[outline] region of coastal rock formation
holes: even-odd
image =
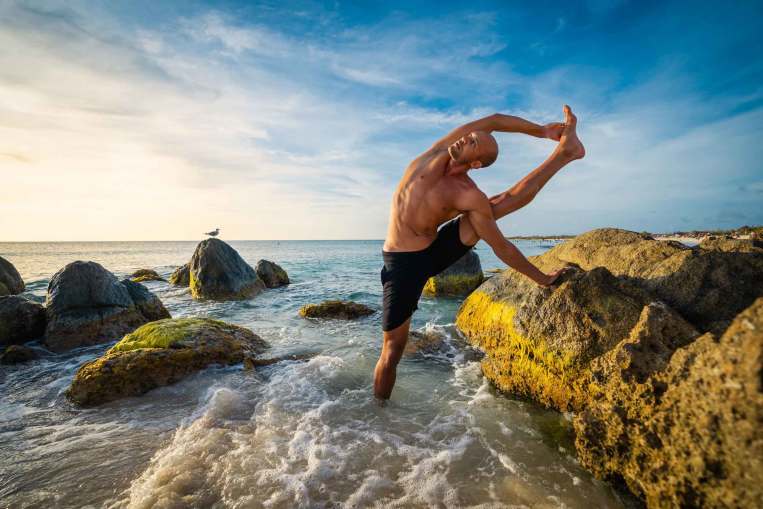
[[[141,395],[155,388],[177,382],[192,373],[214,364],[230,365],[242,362],[246,358],[255,356],[267,349],[267,343],[248,329],[218,321],[204,318],[182,318],[161,320],[144,325],[125,337],[99,358],[82,365],[77,372],[66,394],[72,401],[83,406],[93,406],[125,397]]]
[[[45,331],[46,319],[44,306],[37,303],[16,295],[0,297],[0,346],[12,344],[19,344],[42,336]]]
[[[190,261],[190,279],[189,284],[192,296],[196,299],[229,300],[238,300],[250,298],[260,293],[265,286],[252,267],[246,263],[236,251],[226,243],[216,238],[210,238],[199,243]]]
[[[738,316],[719,340],[708,332],[683,348],[676,349],[663,343],[653,332],[669,332],[659,326],[647,325],[608,355],[618,364],[602,379],[586,409],[575,418],[576,443],[581,463],[599,478],[622,478],[634,493],[641,495],[650,507],[760,507],[763,501],[763,404],[763,297]],[[683,331],[671,331],[667,336],[681,336]],[[642,323],[650,318],[642,316]]]
[[[176,286],[181,286],[185,287],[189,286],[190,282],[190,265],[191,264],[187,263],[182,266],[177,268],[171,275],[169,279],[169,283]]]
[[[2,257],[0,257],[0,296],[15,295],[23,292],[25,288],[25,285],[20,275],[15,267],[8,261]]]
[[[601,478],[623,479],[634,493],[643,497],[650,507],[685,506],[749,506],[763,499],[761,488],[761,454],[763,411],[761,396],[763,332],[763,253],[755,246],[727,242],[690,248],[676,243],[651,240],[647,235],[608,228],[583,234],[531,259],[546,273],[567,264],[572,267],[552,288],[541,288],[511,269],[487,280],[464,301],[455,322],[471,343],[484,348],[483,373],[499,388],[561,410],[576,410],[577,447],[583,464]]]
[[[167,281],[160,276],[157,272],[151,269],[138,269],[131,275],[130,275],[129,279],[134,282],[139,283],[147,281]]]
[[[479,257],[475,251],[471,249],[455,263],[439,274],[433,277],[429,278],[423,290],[425,294],[437,296],[465,296],[469,294],[483,282],[484,278]]]
[[[715,250],[727,252],[763,252],[763,243],[751,237],[750,239],[737,239],[727,236],[720,237],[709,237],[702,240],[699,244],[700,249]]]
[[[287,285],[290,283],[288,275],[284,269],[275,263],[267,260],[262,259],[257,262],[255,268],[256,274],[264,283],[267,288],[273,288]]]
[[[95,262],[76,261],[67,265],[53,276],[49,284],[46,302],[47,325],[45,333],[45,345],[55,352],[113,340],[152,320],[169,317],[169,314],[158,299],[141,285],[127,280],[121,282],[110,272]]]
[[[420,353],[425,353],[430,354],[442,352],[445,348],[444,341],[446,335],[434,330],[422,330],[424,331],[410,330],[409,337],[404,350],[404,355],[412,355]]]
[[[318,304],[308,304],[302,307],[299,311],[300,316],[307,318],[327,318],[351,320],[370,315],[376,312],[371,308],[362,304],[350,301],[332,300],[328,300]]]
[[[39,356],[34,349],[21,345],[10,345],[0,356],[0,364],[9,365],[24,363],[39,358]]]

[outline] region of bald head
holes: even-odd
[[[498,145],[494,137],[490,134],[484,131],[474,131],[455,141],[448,149],[449,154],[455,163],[466,165],[473,169],[489,166],[494,163],[498,155]]]

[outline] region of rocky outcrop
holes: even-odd
[[[191,264],[187,263],[182,266],[177,268],[171,275],[169,279],[169,283],[176,286],[181,286],[185,287],[189,286],[190,282],[190,265]]]
[[[40,337],[44,334],[46,322],[45,310],[42,305],[19,296],[18,295],[0,297],[0,347],[11,344],[20,344]]]
[[[576,444],[581,463],[599,477],[623,479],[634,493],[641,495],[650,507],[760,507],[763,500],[763,386],[763,298],[738,316],[720,339],[708,332],[686,346],[682,340],[677,346],[669,343],[688,332],[686,324],[678,330],[665,326],[664,311],[645,310],[639,325],[624,342],[607,355],[610,359],[602,363],[604,376],[595,382],[592,400],[574,420],[577,435]]]
[[[763,495],[758,481],[761,477],[761,450],[763,414],[762,324],[763,292],[763,253],[755,246],[726,241],[689,248],[676,243],[651,240],[650,236],[610,228],[586,233],[531,259],[546,273],[567,264],[574,266],[552,288],[542,288],[510,269],[481,284],[464,302],[455,321],[468,340],[486,351],[482,364],[484,375],[500,388],[557,409],[576,411],[577,446],[582,462],[599,477],[622,480],[651,507],[738,506],[760,505]]]
[[[328,300],[318,304],[308,304],[302,307],[299,311],[300,316],[307,318],[325,318],[351,320],[370,315],[376,312],[371,308],[362,304],[350,301],[332,300]]]
[[[139,283],[147,281],[167,281],[160,276],[157,272],[151,269],[137,269],[134,273],[130,275],[129,279],[134,282]]]
[[[747,239],[738,239],[728,236],[720,237],[709,237],[702,240],[699,244],[700,248],[708,250],[716,250],[726,252],[763,252],[763,242],[760,242],[753,238]]]
[[[469,294],[483,282],[484,278],[479,257],[475,251],[471,249],[456,262],[439,274],[433,277],[429,278],[423,290],[425,294],[436,296],[465,296]]]
[[[8,261],[2,257],[0,257],[0,296],[15,295],[23,292],[25,288],[25,285],[20,275],[15,267]]]
[[[35,350],[26,346],[20,345],[9,345],[0,356],[0,364],[9,365],[24,363],[39,358],[39,356]]]
[[[152,320],[170,316],[159,300],[141,285],[127,280],[121,282],[111,273],[95,262],[76,261],[67,265],[53,276],[48,286],[46,302],[47,325],[45,333],[45,345],[54,352],[114,340]]]
[[[155,388],[177,382],[192,373],[214,364],[226,365],[239,363],[264,351],[268,344],[248,329],[218,321],[204,318],[163,319],[144,325],[125,337],[99,358],[80,366],[66,394],[72,401],[83,406],[93,406],[125,397],[141,395]]]
[[[285,270],[273,262],[262,259],[257,262],[255,269],[257,275],[264,283],[267,288],[273,288],[287,285],[290,283],[288,275]]]
[[[229,300],[237,300],[248,299],[262,292],[265,286],[252,267],[246,263],[236,251],[226,243],[216,238],[210,238],[199,243],[190,261],[190,279],[189,284],[192,296],[196,299]]]

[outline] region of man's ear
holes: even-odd
[[[481,161],[477,160],[478,161],[473,161],[470,163],[470,167],[473,169],[477,169],[482,167],[482,165]]]

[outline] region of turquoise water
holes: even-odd
[[[86,411],[69,405],[63,394],[79,365],[102,354],[109,344],[43,358],[25,366],[0,368],[0,506],[29,507],[352,507],[622,507],[622,503],[608,485],[595,481],[576,463],[567,417],[496,393],[481,376],[476,353],[464,345],[453,325],[459,300],[422,298],[411,328],[440,330],[447,338],[443,349],[406,356],[399,367],[397,384],[390,405],[380,408],[371,397],[371,374],[380,350],[380,313],[355,322],[311,322],[297,316],[300,305],[332,298],[352,299],[380,309],[381,241],[232,241],[231,245],[253,266],[261,257],[277,262],[288,271],[292,284],[241,302],[196,302],[186,290],[155,281],[145,284],[162,299],[172,316],[209,316],[249,327],[272,344],[272,355],[309,352],[316,355],[308,362],[284,362],[251,372],[239,366],[207,369],[177,384]],[[165,276],[192,256],[195,242],[110,242],[106,243],[0,243],[0,255],[14,263],[27,283],[27,296],[42,300],[50,276],[65,264],[78,259],[96,261],[121,277],[140,267],[153,268]],[[482,243],[477,248],[484,270],[503,266]],[[526,255],[537,254],[549,247],[529,242],[516,243]]]

